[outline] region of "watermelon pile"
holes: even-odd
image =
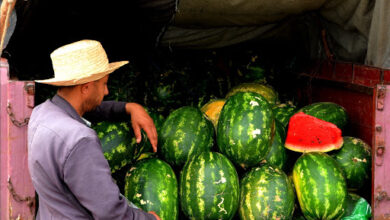
[[[348,219],[348,216],[357,215],[359,206],[370,205],[358,193],[370,183],[371,149],[362,139],[342,135],[342,131],[336,123],[346,124],[347,118],[341,118],[344,114],[343,108],[334,103],[314,103],[298,110],[289,103],[275,103],[277,92],[270,92],[270,86],[257,86],[265,91],[232,91],[223,99],[213,99],[201,107],[185,106],[172,110],[166,117],[150,113],[158,128],[159,140],[159,149],[157,154],[146,151],[151,148],[136,146],[129,140],[130,129],[123,123],[102,123],[95,127],[102,142],[106,158],[114,171],[126,168],[124,194],[132,203],[146,211],[154,211],[163,219],[343,219]],[[337,116],[332,110],[330,117],[324,109],[317,113],[318,106],[328,109],[339,109]],[[248,84],[232,89],[245,88]],[[351,192],[356,196],[351,200]],[[370,212],[361,215],[370,216]],[[127,129],[127,133],[119,129]],[[266,92],[268,98],[263,97]],[[356,198],[360,199],[359,205]]]
[[[121,191],[130,201],[145,211],[154,211],[163,219],[309,219],[352,219],[357,216],[368,220],[370,216],[369,200],[361,195],[370,187],[371,165],[371,147],[358,137],[342,136],[348,124],[347,111],[339,104],[328,102],[318,102],[305,105],[294,103],[268,82],[264,77],[264,70],[256,65],[256,59],[252,59],[249,63],[242,65],[232,64],[245,81],[237,83],[233,78],[226,80],[216,72],[199,72],[198,80],[185,74],[195,69],[186,69],[185,63],[181,65],[178,71],[165,71],[159,74],[156,86],[147,87],[152,91],[145,97],[144,105],[150,107],[150,113],[156,125],[158,133],[158,152],[153,154],[147,140],[143,145],[133,146],[127,137],[108,148],[103,146],[105,154],[114,173],[125,172],[123,178],[124,186],[119,186]],[[118,132],[112,134],[112,129],[103,128],[97,131],[103,143],[118,139],[124,133]],[[210,54],[204,67],[215,66],[214,56]],[[367,213],[360,214],[359,209],[366,206]],[[198,65],[196,71],[203,67]],[[214,74],[213,78],[208,74]]]

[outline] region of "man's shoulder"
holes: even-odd
[[[54,104],[53,104],[49,99],[44,102],[34,107],[34,108],[31,115],[30,120],[34,121],[35,119],[39,119],[39,117],[45,117],[49,116],[53,114],[60,114],[60,115],[64,113],[64,111]]]
[[[63,110],[49,100],[48,100],[43,103],[35,107],[31,116],[29,124],[29,130],[36,129],[40,127],[57,134],[58,136],[62,136],[71,134],[79,136],[90,136],[94,134],[92,129],[81,123],[73,118]]]

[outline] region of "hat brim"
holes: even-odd
[[[42,80],[35,80],[35,82],[57,86],[69,86],[78,85],[98,80],[109,74],[113,72],[124,65],[125,65],[129,62],[127,61],[117,61],[119,62],[115,62],[109,63],[108,68],[104,71],[96,73],[86,75],[80,78],[76,79],[63,79],[53,78]]]

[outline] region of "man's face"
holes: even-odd
[[[103,100],[104,96],[108,95],[109,92],[107,86],[109,75],[106,75],[106,76],[102,78],[91,83],[89,90],[88,95],[84,103],[84,108],[87,112],[92,110],[99,106]]]

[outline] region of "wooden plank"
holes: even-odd
[[[34,93],[27,94],[26,86],[34,86],[34,82],[12,81],[8,80],[8,66],[5,60],[1,60],[1,87],[0,92],[1,122],[1,142],[0,173],[0,200],[1,210],[0,219],[33,219],[35,209],[34,205],[35,199],[35,193],[28,170],[27,157],[27,119],[31,114],[34,103]]]

